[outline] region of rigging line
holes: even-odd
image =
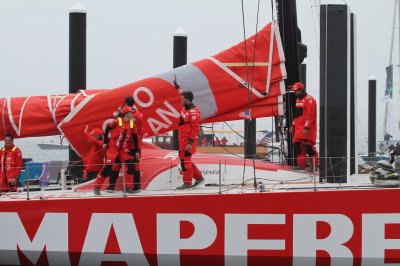
[[[248,55],[247,51],[246,34],[245,18],[244,9],[244,2],[245,1],[241,0],[242,18],[243,34],[245,53],[245,60],[246,80],[246,85],[248,92],[248,112],[251,119],[251,110],[250,112],[251,104],[251,93],[249,85],[249,81],[248,64]],[[243,175],[243,179],[244,181],[245,171],[246,159],[247,159],[245,155],[244,158],[244,162]],[[247,127],[249,127],[250,129],[251,130],[250,123],[247,123]],[[245,147],[247,144],[245,139],[245,141]],[[249,131],[246,127],[245,130]]]
[[[4,98],[3,108],[2,113],[2,120],[3,126],[4,136],[6,132],[5,116],[5,107],[7,103],[7,98]]]
[[[327,108],[328,92],[327,94],[328,88],[327,78],[328,68],[327,60],[328,44],[328,5],[326,5],[325,8],[325,45],[324,49],[325,49],[324,55],[325,59],[324,60],[325,65],[324,74],[325,78],[324,83],[325,90],[324,97],[324,102],[325,106],[324,111],[324,149],[323,154],[325,158],[328,156],[327,141],[327,130],[328,126],[327,121],[328,114],[327,112]],[[324,175],[327,176],[328,174],[328,163],[327,159],[324,159]]]
[[[362,138],[363,136],[366,141],[367,139],[367,138],[365,134],[364,133],[364,132],[368,132],[364,130],[363,126],[359,117],[357,113],[356,119],[358,123],[356,124],[361,128],[361,132]]]
[[[247,51],[246,34],[245,18],[244,9],[244,2],[245,1],[241,0],[242,14],[242,18],[243,36],[245,52],[245,60],[246,78],[246,83],[249,93],[248,93],[250,97],[250,90],[248,82],[249,82],[248,64],[248,55]]]
[[[271,0],[271,18],[273,22],[274,20],[274,5],[273,4],[274,0]]]
[[[240,158],[244,158],[242,157],[241,156],[230,151],[225,147],[223,146],[221,146],[226,152],[234,156]],[[213,137],[216,137],[214,130],[214,121],[212,124],[211,130],[212,128]]]
[[[254,72],[256,56],[257,38],[258,32],[259,14],[259,12],[260,0],[258,0],[257,11],[256,21],[255,36],[254,44],[253,55],[252,70],[251,81],[250,85],[253,89],[254,76]],[[246,58],[247,60],[247,55]],[[270,67],[272,66],[267,66]],[[270,0],[272,1],[274,0]],[[272,28],[271,29],[272,31]],[[250,100],[251,102],[251,99]]]
[[[320,53],[319,48],[319,46],[317,34],[316,23],[315,24],[314,14],[312,2],[311,1],[313,0],[310,0],[310,1],[312,16],[314,31],[315,38],[318,50],[318,54]]]
[[[394,0],[395,3],[393,17],[392,30],[391,43],[390,50],[389,65],[391,65],[393,60],[392,54],[393,54],[394,37],[396,16],[397,10],[397,8],[398,0]]]
[[[226,121],[223,122],[235,133],[240,137],[243,139],[244,139],[244,136],[242,135],[231,127]]]
[[[319,12],[321,4],[320,0],[315,0],[314,0],[314,4],[316,11],[316,13],[318,17],[318,21],[319,23],[320,15],[320,10]],[[318,1],[318,3],[316,2]]]

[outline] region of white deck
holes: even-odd
[[[147,189],[135,194],[125,194],[121,191],[117,191],[110,193],[102,191],[100,196],[95,196],[92,190],[76,192],[72,190],[57,190],[35,191],[12,192],[4,193],[0,196],[0,201],[14,201],[27,200],[29,195],[29,200],[44,200],[67,199],[98,198],[132,197],[155,196],[199,195],[222,194],[258,193],[298,192],[303,191],[351,190],[366,189],[382,189],[375,186],[369,181],[368,175],[354,175],[349,178],[348,183],[327,183],[323,184],[318,182],[313,183],[313,177],[307,174],[309,178],[302,179],[300,183],[295,177],[283,179],[280,181],[274,181],[258,178],[257,183],[262,182],[265,187],[265,192],[260,192],[259,185],[255,190],[254,185],[254,180],[248,180],[243,187],[240,179],[234,182],[227,183],[225,180],[219,187],[217,180],[207,180],[203,183],[195,188],[183,190],[176,190],[177,181],[161,186],[156,186],[157,182],[152,183]],[[166,189],[165,185],[170,187]]]

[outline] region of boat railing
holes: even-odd
[[[114,191],[105,191],[109,184],[107,178],[102,186],[101,197],[117,197],[163,195],[200,194],[256,193],[305,189],[317,191],[321,189],[332,188],[343,188],[348,186],[340,182],[341,178],[348,177],[345,173],[341,175],[333,175],[331,170],[347,162],[347,157],[332,157],[319,159],[329,161],[328,175],[321,177],[318,171],[318,162],[313,158],[307,158],[308,166],[305,170],[294,171],[290,166],[258,160],[238,158],[234,157],[217,159],[213,157],[195,157],[194,161],[205,181],[197,186],[182,190],[176,189],[183,184],[182,167],[181,161],[176,157],[166,161],[166,157],[154,158],[147,158],[141,161],[139,165],[141,170],[140,193],[128,193],[134,186],[133,179],[130,173],[127,173],[129,164],[121,164],[121,170]],[[25,176],[19,180],[19,186],[2,194],[11,197],[18,195],[17,198],[30,200],[42,197],[36,195],[48,195],[45,197],[64,198],[94,197],[93,191],[95,186],[95,180],[87,180],[71,176],[68,172],[68,166],[67,162],[57,163],[48,163],[28,162],[23,170]],[[365,187],[372,185],[365,180],[358,186]],[[326,183],[329,178],[338,182]],[[84,166],[75,163],[75,166]],[[91,165],[100,167],[102,165]],[[138,167],[135,162],[134,167]]]

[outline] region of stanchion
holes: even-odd
[[[27,200],[30,200],[29,187],[29,182],[30,176],[29,172],[31,172],[27,169],[26,173],[27,177],[26,181],[27,191]]]
[[[255,158],[255,156],[257,155],[253,154],[253,180],[254,178],[253,184],[255,192],[257,190],[257,186],[256,173]]]
[[[225,159],[224,164],[224,170],[223,181],[225,182],[226,175],[227,171],[226,170],[227,166],[227,162]]]
[[[221,181],[222,183],[221,168],[221,160],[219,160],[219,194],[222,194],[222,185]]]
[[[316,172],[315,163],[315,157],[313,157],[313,171],[314,185],[314,191],[317,191],[316,184],[316,175],[315,170]]]
[[[123,187],[122,192],[123,190],[123,197],[126,197],[126,190],[125,175],[125,165],[121,163],[122,179]]]
[[[62,190],[66,190],[66,178],[65,169],[61,169],[61,178],[60,176],[61,180],[61,188]]]
[[[174,193],[173,192],[172,177],[172,170],[173,166],[172,165],[172,161],[170,164],[170,194]]]

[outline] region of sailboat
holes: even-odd
[[[180,162],[177,157],[177,152],[159,148],[151,144],[144,144],[141,168],[143,192],[127,196],[123,170],[118,182],[119,192],[94,196],[92,191],[93,185],[90,181],[75,186],[70,190],[6,193],[0,196],[0,263],[7,265],[96,265],[118,263],[133,265],[313,265],[318,262],[352,266],[354,260],[366,265],[383,265],[386,259],[398,259],[395,252],[385,252],[399,247],[395,226],[400,223],[398,204],[381,204],[389,198],[394,202],[399,199],[398,189],[377,189],[363,176],[350,176],[348,183],[320,184],[317,173],[293,172],[289,166],[251,159],[197,153],[193,159],[206,178],[206,182],[188,191],[178,191],[174,188],[183,181],[179,174]],[[149,78],[128,84],[119,88],[101,91],[81,91],[75,94],[0,99],[2,107],[0,138],[4,137],[4,132],[11,131],[18,137],[54,135],[61,131],[77,154],[84,155],[89,147],[81,135],[87,124],[91,128],[104,126],[127,95],[133,95],[138,109],[144,114],[146,136],[158,135],[176,129],[179,121],[179,95],[172,83],[172,76],[184,81],[181,86],[194,92],[196,105],[201,109],[201,123],[240,119],[247,113],[251,118],[283,115],[284,80],[286,76],[285,59],[277,23],[273,22],[248,39],[216,55]],[[246,67],[252,63],[254,67],[255,82],[250,84],[246,78]],[[256,51],[253,56],[244,51],[245,46]],[[61,171],[61,180],[65,180],[65,171]],[[252,103],[250,112],[248,107],[249,97]]]

